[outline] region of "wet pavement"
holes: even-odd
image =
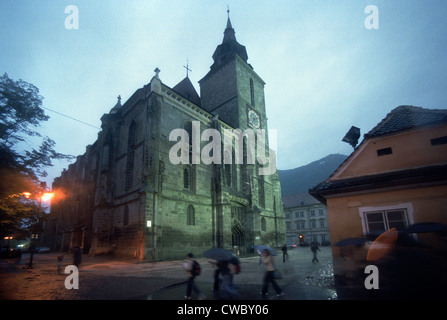
[[[144,262],[112,260],[108,257],[90,257],[84,255],[79,274],[79,289],[65,289],[65,281],[68,275],[63,273],[65,266],[72,264],[72,254],[65,254],[62,273],[57,274],[56,259],[57,253],[35,254],[33,269],[26,269],[29,256],[24,253],[21,264],[16,264],[15,259],[0,260],[0,299],[5,300],[184,300],[186,288],[186,276],[181,266],[183,261]],[[337,300],[337,295],[334,285],[332,267],[331,247],[322,247],[318,253],[319,263],[312,263],[312,254],[309,248],[298,248],[288,251],[288,261],[282,262],[282,252],[275,257],[276,265],[283,277],[277,281],[286,294],[278,298],[272,287],[267,297],[260,296],[264,268],[259,262],[259,256],[240,257],[242,272],[234,277],[234,282],[238,289],[239,295],[235,298],[239,300]],[[204,257],[197,261],[202,265],[202,274],[196,278],[196,283],[209,300],[220,300],[219,294],[212,291],[214,270]]]

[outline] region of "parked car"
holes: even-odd
[[[50,249],[48,247],[42,246],[44,247],[36,247],[35,249],[35,253],[46,253],[50,252]]]

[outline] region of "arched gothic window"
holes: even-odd
[[[189,205],[187,209],[187,225],[195,225],[195,211],[193,206],[191,205]]]
[[[253,79],[251,77],[250,79],[250,87],[251,101],[251,105],[254,106],[255,106],[255,102],[254,87]]]

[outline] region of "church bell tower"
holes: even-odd
[[[201,94],[202,108],[211,113],[219,115],[219,119],[223,121],[234,128],[244,130],[248,128],[257,129],[267,129],[264,93],[264,81],[254,72],[253,68],[248,62],[246,47],[237,42],[234,30],[228,14],[227,23],[222,43],[218,45],[212,57],[214,62],[206,76],[199,81]]]

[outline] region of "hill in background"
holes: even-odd
[[[286,170],[278,170],[280,182],[281,182],[282,195],[286,195],[307,192],[310,188],[314,187],[321,182],[325,180],[346,160],[347,156],[339,154],[332,154],[313,162],[307,165],[292,169]]]

